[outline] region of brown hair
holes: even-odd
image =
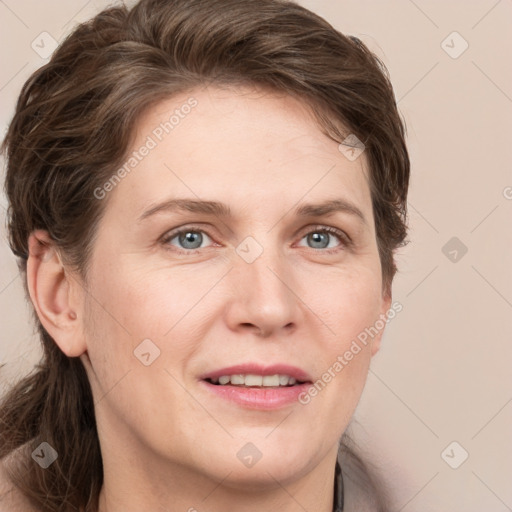
[[[364,143],[370,171],[370,185],[384,289],[389,290],[396,270],[392,251],[406,242],[406,204],[409,176],[409,158],[405,143],[405,130],[398,112],[388,73],[383,63],[357,38],[341,34],[322,18],[289,0],[142,0],[129,10],[124,5],[107,8],[89,21],[78,26],[59,46],[48,63],[33,73],[23,86],[1,150],[6,157],[7,169],[5,187],[9,202],[8,217],[9,241],[26,284],[26,265],[29,233],[37,229],[47,230],[67,266],[77,270],[85,282],[95,231],[108,200],[99,201],[94,194],[123,163],[134,137],[134,128],[142,113],[159,101],[200,86],[248,84],[295,96],[310,108],[323,132],[339,143],[351,133]],[[103,479],[102,462],[90,385],[80,359],[65,356],[32,311],[45,353],[40,364],[5,395],[0,405],[0,459],[19,451],[18,464],[8,470],[12,481],[37,509],[45,512],[71,510],[96,512]],[[45,471],[31,460],[30,453],[44,440],[58,452],[58,459]]]

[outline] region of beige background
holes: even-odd
[[[399,253],[399,274],[394,283],[393,298],[403,304],[403,311],[388,325],[381,351],[374,360],[353,429],[356,439],[370,452],[390,486],[395,510],[407,512],[433,511],[498,512],[512,509],[512,386],[510,366],[512,359],[512,267],[512,139],[512,0],[411,1],[301,0],[302,4],[320,14],[341,31],[361,38],[387,65],[407,128],[412,167],[410,198],[410,244]],[[45,31],[58,41],[79,22],[89,18],[109,2],[104,1],[64,0],[5,0],[0,3],[1,35],[0,109],[3,134],[21,86],[32,71],[46,62],[30,46]],[[0,379],[2,387],[36,363],[39,355],[15,262],[5,242],[5,198],[1,195],[2,235],[0,247],[0,364],[5,363]],[[449,466],[459,462],[464,449],[470,456],[457,470]],[[454,58],[464,47],[466,41],[469,46],[460,56]],[[468,251],[462,256],[462,243]]]

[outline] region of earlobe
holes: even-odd
[[[56,248],[47,231],[37,230],[31,233],[29,239],[29,255],[27,263],[27,281],[30,297],[41,323],[63,352],[69,357],[76,357],[82,354],[86,349],[80,324],[81,320],[76,310],[80,304],[73,303],[71,289],[74,283],[66,271]]]

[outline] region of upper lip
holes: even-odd
[[[286,375],[294,378],[298,381],[305,382],[311,382],[311,378],[308,373],[301,369],[287,364],[276,364],[265,366],[255,363],[244,363],[215,370],[202,375],[200,378],[204,380],[209,379],[218,378],[222,376],[228,376],[238,374],[249,374],[265,376],[278,375]]]

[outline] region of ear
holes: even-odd
[[[385,323],[381,330],[380,328],[378,333],[372,340],[371,349],[371,353],[372,357],[377,353],[380,348],[381,342],[382,337],[384,333],[386,324],[387,314],[391,306],[392,297],[392,293],[390,289],[383,292],[382,301],[379,318],[376,322],[376,327],[381,326],[381,321]]]
[[[77,282],[64,267],[55,245],[46,230],[34,230],[29,237],[29,255],[27,263],[27,283],[30,297],[42,325],[64,353],[69,357],[78,357],[87,349],[82,331],[82,318],[83,290]]]

